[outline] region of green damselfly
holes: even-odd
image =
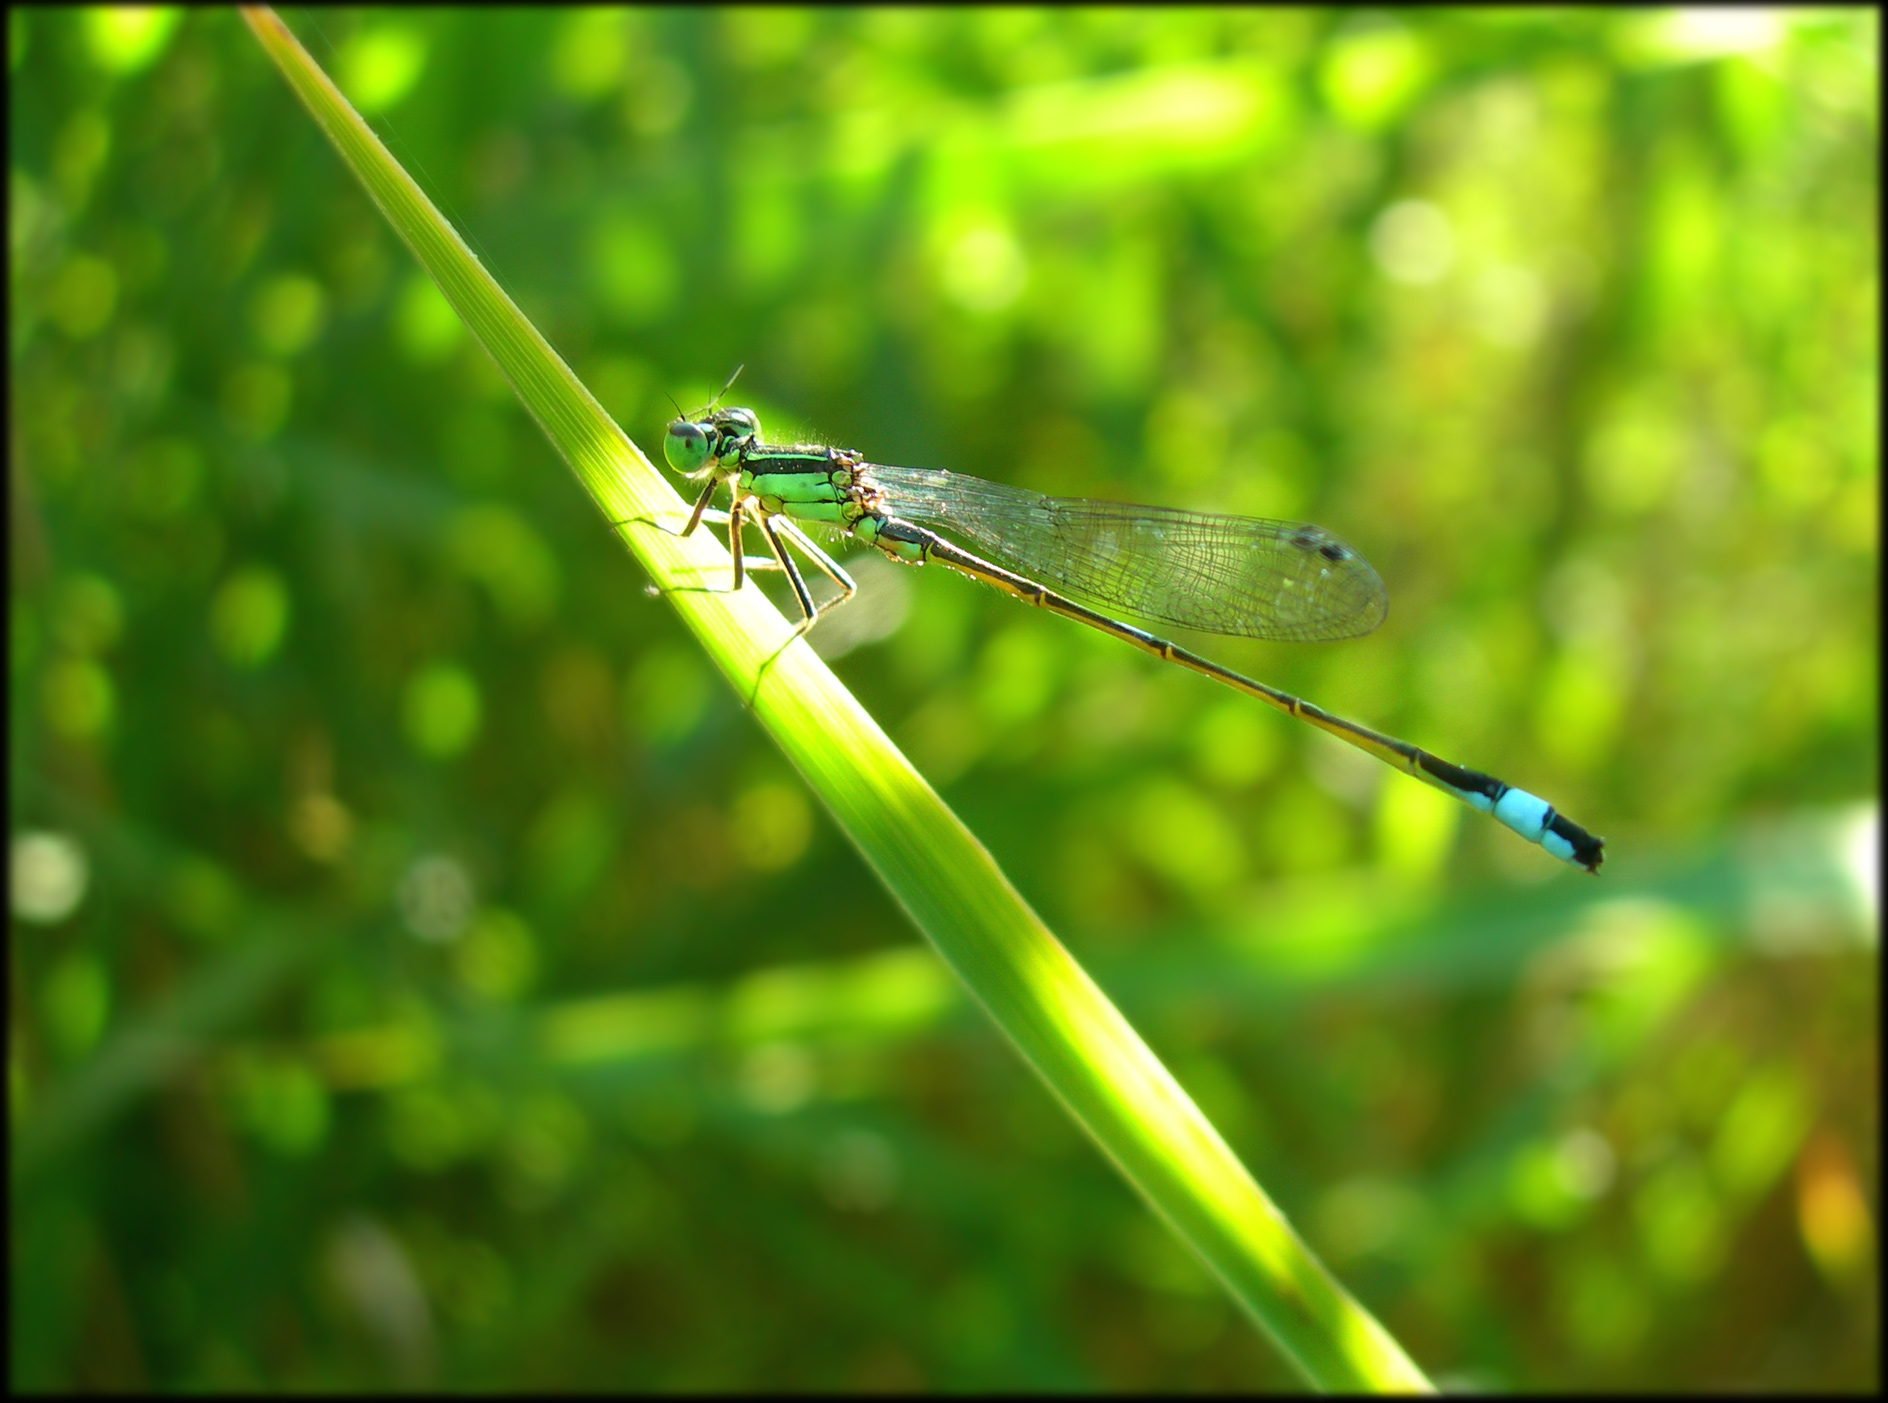
[[[1037,494],[965,475],[877,464],[853,450],[813,444],[767,445],[752,409],[709,407],[668,424],[664,454],[673,469],[705,484],[680,535],[689,535],[706,519],[725,520],[737,590],[750,567],[778,568],[786,577],[802,611],[801,632],[856,592],[848,573],[800,527],[802,522],[833,526],[904,564],[938,563],[1051,612],[1079,621],[1293,715],[1494,818],[1562,860],[1597,873],[1604,843],[1541,799],[1489,775],[1451,764],[1401,740],[1373,731],[1112,617],[1118,613],[1223,635],[1294,641],[1328,641],[1360,636],[1379,626],[1388,608],[1383,583],[1365,560],[1329,532],[1312,525]],[[788,542],[839,588],[839,595],[818,606],[787,550]],[[750,519],[765,538],[772,559],[745,560],[740,537]],[[732,500],[726,513],[709,513],[711,498],[725,484]]]

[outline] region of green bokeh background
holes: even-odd
[[[1596,880],[1286,718],[947,574],[857,560],[862,595],[814,639],[1127,1013],[1339,1277],[1442,1382],[1510,1388],[1859,1388],[1877,1385],[1878,35],[1874,14],[780,11],[313,12],[288,19],[548,338],[644,449],[744,361],[738,392],[773,433],[1058,491],[1320,521],[1374,561],[1393,599],[1378,635],[1320,649],[1189,639],[1232,665],[1546,795],[1610,841]],[[11,1380],[16,1387],[1263,1388],[1298,1378],[1149,1214],[966,1000],[693,645],[230,12],[11,11],[9,21]]]

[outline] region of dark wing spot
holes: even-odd
[[[1320,529],[1313,527],[1304,527],[1292,534],[1289,539],[1294,546],[1307,552],[1316,552],[1331,562],[1341,562],[1352,557],[1348,548],[1330,537]]]

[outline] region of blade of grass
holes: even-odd
[[[987,1013],[1169,1227],[1198,1254],[1311,1383],[1330,1389],[1411,1391],[1430,1387],[1393,1338],[1332,1279],[1172,1077],[1005,878],[986,851],[758,590],[729,593],[728,555],[706,532],[682,541],[653,523],[679,526],[687,506],[600,407],[271,10],[247,8],[245,19],[297,94],[595,499],[629,546],[875,872]]]

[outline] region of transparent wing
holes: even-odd
[[[1314,525],[1037,494],[961,474],[869,464],[863,469],[883,492],[887,511],[957,539],[1001,566],[1091,607],[1218,634],[1290,641],[1327,641],[1359,636],[1375,629],[1387,614],[1387,592],[1373,568],[1338,538]]]

